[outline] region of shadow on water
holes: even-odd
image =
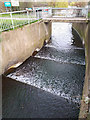
[[[9,78],[7,78],[3,76],[3,83],[1,84],[4,84],[3,89],[3,117],[12,118],[45,118],[60,118],[66,117],[64,118],[71,117],[77,117],[78,111],[79,110],[78,106],[74,103],[60,97],[56,95],[54,95],[50,93],[29,85],[21,83],[18,82]]]
[[[75,30],[73,27],[72,30],[73,37],[72,40],[73,38],[72,45],[79,47],[82,47],[83,48],[81,37],[79,35]],[[77,36],[77,34],[78,34],[78,35]]]
[[[38,53],[33,57],[31,57],[28,59],[21,65],[11,73],[5,76],[3,76],[2,84],[3,90],[3,117],[6,118],[78,118],[80,103],[81,98],[84,79],[85,73],[85,65],[84,48],[83,50],[80,40],[79,42],[80,37],[76,37],[77,35],[75,31],[73,33],[72,28],[72,24],[66,23],[53,23],[52,26],[52,39],[50,43],[42,48],[39,53]],[[78,41],[77,43],[75,42]]]

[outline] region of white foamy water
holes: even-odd
[[[31,85],[38,88],[51,93],[57,95],[66,99],[70,101],[72,101],[76,103],[80,104],[80,99],[81,99],[80,95],[70,97],[72,96],[69,94],[65,94],[64,91],[63,92],[59,92],[63,90],[62,89],[60,91],[60,88],[56,89],[51,85],[48,85],[47,87],[46,83],[45,85],[43,81],[42,83],[42,80],[38,78],[37,74],[35,77],[29,77],[31,78],[26,77],[29,75],[27,73],[25,76],[21,75],[17,77],[15,74],[11,75],[13,74],[9,74],[7,77],[14,79],[17,81],[30,85]]]
[[[66,60],[62,60],[58,58],[52,58],[48,56],[49,57],[47,57],[36,55],[35,58],[46,59],[44,60],[49,60],[57,62],[64,64],[74,64],[81,65],[85,65],[85,61],[80,63],[81,62],[75,61],[68,61],[68,59]]]

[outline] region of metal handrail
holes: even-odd
[[[75,12],[76,9],[76,13],[73,13],[76,14],[78,13],[78,10],[86,10],[86,14],[84,16],[87,20],[88,16],[88,11],[90,8],[85,8],[80,7],[76,8],[42,8],[38,10],[38,9],[30,11],[28,9],[26,10],[18,11],[8,12],[0,13],[1,17],[0,15],[0,31],[3,31],[4,24],[6,27],[4,30],[6,30],[8,26],[8,30],[9,28],[9,27],[14,29],[14,27],[19,26],[19,22],[18,22],[17,26],[15,22],[18,21],[22,20],[21,21],[23,22],[20,22],[20,25],[23,25],[27,23],[27,24],[31,22],[30,21],[38,20],[42,18],[42,19],[53,16],[54,15],[59,15],[59,17],[68,17],[68,16],[69,15],[69,18],[72,13],[69,12],[68,10],[72,10]],[[53,12],[49,14],[48,10],[49,12],[49,10],[53,11]],[[55,13],[54,9],[55,10],[59,10],[60,11]],[[46,11],[45,13],[45,9],[48,9],[47,13]],[[66,11],[64,14],[63,11],[64,10]],[[3,15],[7,15],[7,16],[1,16]],[[9,21],[11,23],[6,22]],[[6,20],[8,21],[5,22],[5,20]],[[67,15],[67,11],[68,11],[68,13]],[[20,13],[22,14],[17,14]],[[72,16],[73,17],[74,19],[74,16]],[[69,14],[69,13],[71,14],[70,15]],[[80,17],[79,15],[78,17]],[[9,14],[9,17],[8,15]]]
[[[51,8],[52,10],[55,9],[61,9],[59,10],[65,9],[63,10],[71,9],[76,10],[74,9],[79,10],[77,9],[81,10],[84,9],[88,9],[90,8],[79,7],[77,8]]]
[[[23,11],[19,11],[7,12],[0,13],[0,15],[7,14],[19,13],[27,12],[27,10],[21,10]]]
[[[34,10],[33,12],[26,10],[21,10],[23,11],[18,11],[8,12],[0,13],[1,17],[0,15],[0,32],[5,31],[3,30],[8,30],[13,28],[14,29],[16,27],[23,25],[28,24],[35,21],[35,20],[39,20],[39,18],[36,18],[36,12],[34,16]],[[7,16],[2,16],[2,15],[6,15]],[[19,13],[21,14],[18,14]]]

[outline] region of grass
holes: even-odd
[[[90,18],[90,11],[88,14],[88,18]]]
[[[0,19],[0,31],[4,31],[13,29],[13,27],[14,25],[14,28],[19,27],[20,25],[20,27],[24,25],[33,23],[39,21],[37,20],[28,20],[30,21],[26,20],[13,20],[13,24],[12,26],[12,21],[10,19],[6,19],[2,18],[4,19]],[[34,18],[36,17],[32,15],[34,14],[31,15],[30,13],[27,17],[27,13],[13,13],[12,16],[14,18]],[[11,17],[10,14],[4,14],[0,15],[0,17],[10,18]]]
[[[3,20],[5,19],[1,20],[0,21],[0,31],[4,31],[13,29],[12,22],[11,20],[5,20],[7,19]],[[22,27],[27,24],[29,24],[31,24],[41,20],[40,18],[39,20],[37,20],[29,21],[29,23],[28,22],[28,20],[13,20],[14,29],[18,27]]]
[[[10,13],[8,14],[0,14],[0,17],[10,17]],[[14,13],[12,14],[13,16],[18,15],[24,15],[20,13]]]
[[[13,28],[12,23],[12,21],[10,20],[0,20],[0,31],[7,30],[11,28]],[[28,21],[24,20],[13,20],[13,25],[15,26],[22,25],[28,23]]]
[[[20,18],[28,18],[28,17],[32,18],[33,16],[34,15],[30,15],[33,13],[29,14],[27,17],[27,13],[13,13],[12,16],[13,18],[17,18],[15,17]],[[10,14],[0,14],[0,17],[11,17]]]
[[[0,17],[10,17],[10,14],[3,14],[1,15],[0,13]]]

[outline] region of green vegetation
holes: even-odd
[[[0,20],[0,31],[10,30],[13,29],[13,25],[15,30],[17,27],[22,27],[27,24],[31,24],[41,20],[41,19],[38,20],[29,21],[31,20],[27,21],[29,20],[13,20],[13,24],[12,26],[12,21],[10,20]]]
[[[90,11],[88,14],[88,18],[90,18]]]
[[[1,17],[10,17],[10,14],[3,14],[1,15],[0,16]]]
[[[68,2],[56,2],[55,5],[56,8],[67,8],[68,6]]]
[[[14,18],[26,18],[29,17],[31,18],[34,17],[29,14],[27,17],[27,13],[22,13],[24,14],[20,13],[13,13],[12,16]],[[10,18],[11,17],[10,14],[3,14],[1,15],[0,16],[1,17],[9,17]]]
[[[72,6],[83,7],[88,3],[86,2],[70,2],[69,5]]]
[[[37,21],[39,20],[32,20],[34,19],[30,20],[26,20],[24,19],[20,20],[12,19],[14,20],[8,19],[3,19],[6,18],[11,18],[10,14],[4,14],[0,15],[0,17],[5,17],[2,19],[0,19],[0,31],[10,30],[14,28],[19,27],[24,25],[33,23]],[[29,14],[27,17],[27,13],[13,13],[12,16],[12,18],[34,18],[36,17],[32,14],[33,15]],[[13,28],[13,26],[14,26],[14,27]]]
[[[2,41],[0,36],[0,43]],[[1,31],[0,33],[1,35]]]
[[[58,2],[58,0],[52,0],[52,2],[50,2],[49,1],[48,6],[52,7],[61,8],[67,8],[68,6],[68,0],[64,1],[64,0],[61,1],[63,2]]]
[[[24,20],[13,20],[13,24],[12,26],[12,21],[10,20],[0,20],[0,31],[6,30],[12,28],[13,28],[13,26],[23,25],[24,24],[28,23],[28,21]]]

